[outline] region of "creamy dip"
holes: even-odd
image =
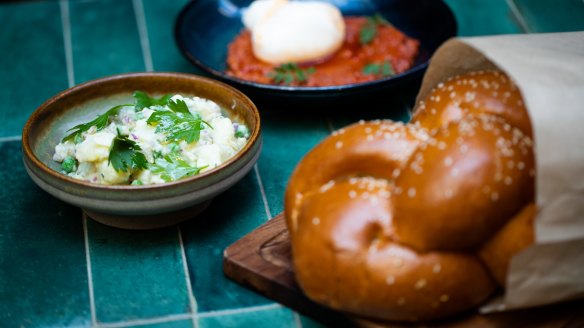
[[[215,102],[197,97],[186,97],[179,95],[168,96],[158,99],[149,97],[141,93],[139,95],[158,104],[149,106],[129,105],[117,106],[100,117],[108,121],[96,122],[99,118],[91,122],[72,128],[73,132],[56,145],[53,160],[61,163],[64,174],[74,178],[95,183],[108,185],[119,184],[158,184],[176,180],[210,170],[222,164],[244,147],[250,132],[245,125],[235,122],[223,115],[221,109]]]

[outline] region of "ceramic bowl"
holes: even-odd
[[[387,91],[392,91],[409,82],[419,82],[428,65],[429,58],[440,45],[448,39],[456,35],[457,25],[454,16],[447,5],[439,0],[320,0],[332,3],[338,7],[345,16],[371,15],[377,12],[406,34],[419,40],[422,48],[412,68],[403,73],[369,82],[337,86],[309,87],[262,84],[240,79],[226,74],[226,62],[228,45],[243,28],[241,21],[242,9],[248,6],[253,0],[193,0],[186,5],[176,19],[175,28],[175,39],[179,48],[185,57],[195,65],[213,77],[235,86],[255,100],[284,101],[268,107],[280,108],[284,103],[295,102],[306,104],[320,101],[330,104],[342,104],[358,97],[365,99],[378,95],[387,96]]]
[[[172,225],[195,216],[206,207],[211,199],[237,182],[252,168],[259,156],[262,144],[259,114],[255,105],[244,94],[225,84],[210,79],[192,75],[172,73],[136,73],[107,77],[82,84],[69,89],[53,97],[40,106],[31,116],[23,129],[22,142],[24,162],[27,172],[36,184],[54,197],[81,208],[92,218],[107,225],[130,229],[149,229]],[[138,89],[152,95],[172,93],[207,98],[217,103],[231,117],[238,116],[250,128],[250,137],[247,144],[235,156],[216,168],[189,178],[157,185],[131,186],[106,186],[78,180],[60,173],[60,164],[52,160],[55,146],[65,134],[66,130],[77,124],[89,121],[114,104],[133,102],[132,93]]]

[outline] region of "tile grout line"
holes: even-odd
[[[17,136],[1,137],[0,138],[0,143],[7,142],[19,141],[22,140],[21,134]]]
[[[60,0],[59,3],[61,15],[65,56],[68,82],[68,87],[73,87],[75,83],[74,75],[74,71],[72,49],[72,44],[71,29],[69,7],[68,0]]]
[[[212,317],[217,317],[247,313],[272,310],[275,309],[283,308],[283,306],[277,303],[272,303],[274,304],[263,305],[244,308],[204,312],[205,313],[177,314],[164,316],[151,318],[108,323],[103,323],[96,326],[96,328],[117,328],[130,327],[138,325],[147,325],[161,323],[165,323],[189,319],[194,319]]]
[[[190,319],[194,318],[194,314],[177,314],[173,315],[169,315],[165,316],[146,319],[141,319],[110,323],[104,323],[97,326],[97,328],[117,328],[130,327],[138,325],[146,325],[172,322],[182,320]]]
[[[254,165],[254,172],[255,172],[258,185],[259,185],[260,191],[264,205],[265,213],[266,211],[267,220],[270,220],[272,217],[267,198],[263,184],[259,171],[257,163],[255,164]]]
[[[525,33],[533,33],[533,32],[529,27],[523,16],[520,12],[514,0],[506,0],[506,2],[516,20],[523,31]]]
[[[235,309],[231,309],[215,311],[211,311],[198,314],[194,316],[200,318],[213,317],[218,317],[230,315],[248,313],[252,312],[265,311],[269,310],[282,308],[283,306],[277,303],[262,305],[249,307],[245,308]]]
[[[192,283],[190,278],[190,274],[187,262],[186,251],[183,240],[181,231],[180,226],[177,226],[177,231],[179,239],[180,248],[183,265],[183,271],[185,276],[185,280],[188,294],[190,307],[191,308],[191,312],[193,316],[193,324],[194,328],[199,328],[198,321],[195,316],[198,311],[198,305],[192,289]]]
[[[146,70],[149,72],[153,71],[153,64],[150,45],[143,3],[142,0],[132,0],[136,20],[142,49],[143,58]]]
[[[86,261],[87,274],[88,278],[88,286],[90,309],[91,319],[91,323],[93,327],[97,326],[97,322],[95,302],[93,281],[91,261],[89,245],[88,231],[87,218],[86,214],[82,214],[83,227],[84,241]]]

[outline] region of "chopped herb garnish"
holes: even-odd
[[[384,77],[394,75],[395,73],[392,66],[391,62],[387,61],[380,64],[381,63],[370,63],[364,66],[362,70],[363,74],[368,75],[374,75]]]
[[[132,185],[143,185],[143,182],[140,180],[133,180],[131,184]]]
[[[118,114],[120,109],[124,107],[133,106],[135,105],[124,104],[122,105],[118,105],[111,108],[105,113],[99,116],[95,119],[87,123],[77,125],[68,130],[67,132],[74,131],[62,139],[62,142],[65,142],[69,140],[73,140],[77,143],[79,135],[80,137],[82,133],[88,130],[94,125],[98,131],[102,130],[107,127],[111,116],[114,116]]]
[[[268,73],[268,77],[272,79],[275,83],[280,84],[285,84],[289,85],[294,82],[303,83],[307,81],[308,77],[317,70],[313,67],[309,67],[305,69],[300,68],[297,64],[293,63],[286,63],[274,68],[272,72]]]
[[[77,160],[72,156],[66,156],[61,165],[62,168],[64,172],[69,173],[74,172],[77,168]]]
[[[160,158],[156,159],[154,164],[150,164],[150,169],[153,173],[160,174],[161,178],[166,182],[178,180],[184,177],[191,176],[199,174],[201,170],[205,168],[204,166],[200,168],[191,166],[182,158],[176,153],[172,153]]]
[[[143,169],[148,168],[148,162],[145,156],[141,151],[141,147],[137,145],[135,141],[131,140],[126,136],[117,135],[113,140],[110,150],[108,161],[116,171],[128,172],[128,170]]]
[[[240,138],[248,138],[249,136],[249,129],[244,125],[238,125],[236,130],[235,133],[235,137]]]
[[[160,110],[152,113],[147,122],[150,125],[157,124],[156,133],[160,132],[167,133],[166,141],[176,141],[185,140],[188,144],[199,140],[200,136],[200,131],[204,129],[204,124],[212,128],[210,124],[201,119],[200,117],[189,114],[185,114],[180,112],[177,113],[164,110]]]
[[[169,100],[167,106],[173,111],[177,113],[190,114],[191,114],[188,108],[188,107],[184,101],[179,99],[176,102],[172,100]]]
[[[392,25],[378,13],[374,14],[374,15],[367,18],[367,22],[363,25],[360,31],[360,44],[364,45],[368,44],[373,41],[377,34],[377,30],[379,25]]]
[[[142,109],[157,105],[160,106],[166,106],[172,96],[168,94],[164,95],[159,98],[150,97],[145,93],[141,91],[135,91],[133,96],[136,100],[136,104],[135,107],[137,111],[141,111]]]

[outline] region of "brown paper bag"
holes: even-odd
[[[512,78],[521,90],[533,124],[536,156],[536,198],[539,210],[536,220],[536,239],[535,244],[514,257],[508,274],[505,295],[485,306],[480,310],[487,312],[541,305],[584,297],[584,125],[584,89],[584,32],[574,32],[451,39],[434,54],[417,98],[422,99],[440,82],[452,76],[475,70],[496,68],[505,72]]]

